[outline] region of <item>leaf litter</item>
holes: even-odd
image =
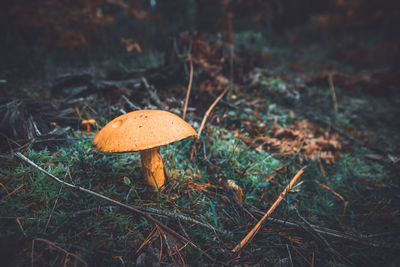
[[[314,160],[319,159],[323,160],[326,164],[334,164],[336,158],[340,156],[339,150],[343,147],[339,141],[339,134],[325,131],[312,122],[305,120],[295,122],[290,128],[282,127],[279,126],[276,119],[268,132],[268,136],[258,136],[253,139],[249,138],[244,139],[245,143],[254,147],[258,150],[264,149],[268,151],[277,150],[285,157],[290,157],[299,154],[304,159]],[[262,144],[258,144],[258,141],[262,141]]]

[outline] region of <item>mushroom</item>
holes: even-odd
[[[140,110],[124,114],[114,119],[101,129],[96,135],[93,140],[93,145],[98,149],[105,152],[128,152],[139,151],[141,158],[142,168],[143,174],[147,183],[155,188],[159,188],[165,184],[165,178],[162,158],[159,152],[160,146],[168,144],[197,134],[195,130],[186,122],[176,115],[166,111],[158,110]]]
[[[91,125],[95,125],[96,121],[93,119],[87,119],[89,120],[85,120],[81,121],[81,125],[85,127],[86,127],[86,131],[89,132],[90,130]]]

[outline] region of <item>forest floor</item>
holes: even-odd
[[[400,151],[400,94],[390,66],[390,48],[382,49],[384,43],[365,39],[344,38],[335,44],[325,41],[288,44],[284,42],[267,42],[259,34],[245,32],[235,36],[234,72],[230,73],[229,57],[223,54],[230,49],[198,36],[183,36],[181,40],[193,38],[191,50],[186,47],[187,56],[179,58],[178,78],[169,83],[163,80],[171,67],[159,51],[145,51],[125,58],[117,71],[92,66],[66,66],[54,72],[69,73],[66,77],[51,82],[13,79],[1,85],[7,93],[1,103],[4,118],[19,109],[18,117],[2,119],[11,125],[21,123],[27,127],[17,128],[28,132],[18,140],[11,138],[13,131],[9,129],[8,142],[0,157],[0,261],[7,266],[87,265],[98,266],[233,265],[286,266],[395,266],[399,263],[400,195],[399,171]],[[190,138],[161,147],[161,152],[169,181],[161,190],[151,189],[141,181],[139,153],[109,154],[98,151],[92,145],[92,140],[97,131],[113,118],[138,108],[165,109],[181,116],[190,74],[190,60],[193,64],[193,84],[186,121],[198,130],[206,111],[233,77],[235,86],[213,109],[199,138]],[[42,171],[16,156],[18,151],[39,167],[70,184],[85,188],[122,203],[137,208],[140,212],[127,209],[86,192],[70,188],[51,179]],[[251,240],[236,253],[232,251],[281,195],[282,200]],[[306,167],[297,182],[286,194],[281,194],[302,167]]]

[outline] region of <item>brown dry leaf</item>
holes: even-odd
[[[131,52],[131,51],[135,50],[140,53],[142,52],[142,50],[140,46],[137,42],[134,42],[130,39],[126,39],[122,37],[120,40],[121,43],[125,45],[126,49],[127,52]]]
[[[235,200],[240,203],[242,203],[244,196],[244,194],[242,188],[235,183],[235,181],[229,179],[225,181],[224,180],[223,187],[229,190],[236,191]]]
[[[331,163],[335,163],[335,157],[337,157],[336,151],[340,149],[341,145],[338,140],[338,134],[326,132],[321,129],[316,125],[306,120],[303,120],[295,123],[291,128],[287,128],[279,127],[276,120],[268,133],[271,137],[264,136],[255,138],[254,142],[260,140],[265,143],[261,146],[268,150],[272,148],[278,149],[285,157],[288,157],[300,153],[304,158],[311,159],[319,159],[324,161],[329,164]]]

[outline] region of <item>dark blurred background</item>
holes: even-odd
[[[394,0],[332,0],[328,1],[308,0],[180,0],[168,1],[146,0],[88,0],[84,1],[70,0],[53,1],[49,0],[2,0],[0,10],[1,54],[0,71],[0,79],[11,81],[23,79],[50,80],[57,76],[57,69],[62,66],[87,67],[99,62],[107,67],[124,63],[136,57],[139,50],[153,50],[168,53],[167,49],[170,39],[178,33],[197,31],[202,34],[220,34],[225,42],[233,42],[233,32],[249,31],[258,32],[268,41],[286,45],[301,41],[319,41],[336,42],[346,35],[354,35],[356,39],[361,34],[373,39],[378,37],[384,50],[391,55],[387,57],[389,65],[398,64],[398,46],[400,19],[399,4]],[[134,53],[126,54],[127,48]]]

